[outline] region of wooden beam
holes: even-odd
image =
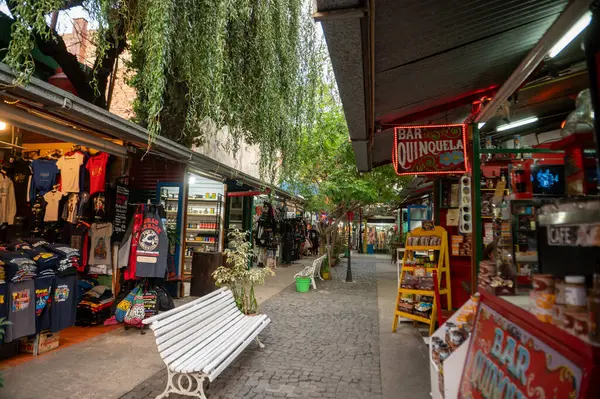
[[[360,18],[364,17],[368,10],[363,7],[353,8],[337,9],[326,11],[319,11],[315,12],[312,16],[315,21],[320,22],[325,20],[340,19],[351,19]]]

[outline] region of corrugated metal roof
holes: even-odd
[[[554,15],[508,31],[502,34],[489,37],[422,60],[376,74],[375,81],[376,85],[375,100],[376,118],[383,120],[389,120],[448,102],[461,95],[496,85],[501,85],[528,52],[539,40],[555,19]]]
[[[555,20],[567,5],[568,0],[402,0],[377,0],[375,4],[375,61],[376,71],[380,72],[442,52],[476,41],[505,32],[541,19],[550,18],[546,28]]]

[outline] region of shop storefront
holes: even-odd
[[[38,354],[89,338],[124,325],[140,327],[139,319],[125,317],[121,303],[133,303],[146,296],[149,311],[170,306],[168,298],[188,295],[194,273],[192,265],[196,255],[219,254],[223,248],[225,176],[236,175],[242,181],[258,185],[257,180],[159,136],[148,152],[146,130],[85,102],[71,94],[34,78],[27,87],[12,86],[13,73],[0,63],[0,80],[7,88],[0,106],[0,139],[2,202],[0,209],[0,318],[7,318],[11,323],[0,347],[0,359],[11,358],[20,351]],[[200,279],[210,280],[211,276],[198,274]]]
[[[490,2],[489,7],[466,7],[459,9],[449,3],[420,3],[418,7],[408,7],[400,2],[376,3],[363,10],[317,2],[318,17],[322,22],[346,114],[358,170],[365,171],[393,162],[399,175],[414,174],[432,183],[432,221],[419,220],[420,227],[408,226],[393,329],[402,317],[429,325],[431,392],[432,398],[535,397],[597,398],[599,394],[600,356],[598,340],[600,279],[597,232],[598,184],[598,66],[600,2],[581,0],[545,3],[525,0],[510,7],[507,2]],[[444,22],[464,23],[469,40]],[[410,43],[400,40],[405,37],[419,38]],[[408,200],[419,196],[409,192]],[[415,192],[418,185],[407,184]]]

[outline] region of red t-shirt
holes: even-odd
[[[109,154],[105,153],[100,153],[96,155],[91,157],[90,157],[86,165],[87,170],[89,171],[90,177],[90,196],[96,193],[105,191],[106,175],[106,167],[109,156]]]

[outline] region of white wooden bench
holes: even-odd
[[[320,272],[323,262],[327,255],[326,254],[314,260],[312,264],[306,267],[295,275],[294,278],[299,277],[311,277],[311,282],[313,289],[317,289],[315,281],[315,277],[317,277],[323,281],[323,279]]]
[[[237,307],[230,289],[222,288],[198,299],[176,308],[144,320],[143,324],[149,324],[155,335],[159,353],[168,369],[168,378],[166,390],[155,399],[168,397],[172,393],[206,399],[204,392],[204,382],[207,380],[211,382],[256,338],[260,349],[265,347],[258,339],[258,335],[271,321],[266,315],[246,316]]]

